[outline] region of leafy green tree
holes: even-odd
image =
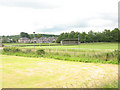
[[[115,28],[115,29],[111,31],[112,41],[117,42],[119,41],[120,35],[120,30],[117,28]]]
[[[92,30],[87,33],[83,32],[83,33],[76,32],[72,31],[69,33],[64,33],[60,34],[57,40],[57,42],[59,42],[64,39],[77,39],[78,37],[78,33],[79,33],[79,38],[80,42],[84,42],[82,43],[87,42],[118,42],[119,41],[120,43],[120,30],[117,28],[115,28],[115,29],[111,31],[106,29],[102,32],[93,32]]]
[[[110,42],[111,40],[110,41],[111,37],[111,33],[110,30],[105,29],[103,33],[104,35],[104,41],[106,42]]]
[[[29,34],[24,32],[21,32],[20,35],[21,37],[25,37],[30,38]]]
[[[61,43],[60,42],[63,38],[64,33],[61,33],[61,35],[59,35],[58,39],[56,41],[57,43]]]
[[[75,34],[74,30],[73,32],[72,30],[68,35],[69,40],[70,39],[73,39]]]

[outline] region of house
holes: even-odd
[[[55,37],[40,37],[39,39],[35,38],[36,39],[31,39],[31,42],[35,41],[33,42],[35,43],[51,43],[56,42],[57,38]]]
[[[40,37],[39,39],[39,43],[49,43],[47,39],[47,37]]]
[[[52,42],[56,42],[57,38],[58,37],[50,37],[49,36],[48,41],[52,43]]]
[[[0,43],[2,43],[2,37],[0,40]]]
[[[1,47],[5,46],[2,44],[2,37],[0,40],[0,47]]]
[[[13,41],[13,39],[7,38],[7,42],[9,43]]]
[[[0,39],[0,47],[2,47],[2,39]]]
[[[25,37],[21,38],[17,41],[20,43],[30,43],[30,39]]]
[[[78,45],[79,44],[78,40],[72,39],[64,39],[60,42],[62,46],[63,45]]]
[[[32,38],[30,41],[30,43],[38,43],[38,38]]]
[[[58,37],[43,37],[37,38],[29,39],[25,37],[23,38],[21,38],[17,41],[20,43],[51,43],[56,42],[57,38]]]
[[[5,46],[1,43],[0,42],[0,47],[4,47]]]

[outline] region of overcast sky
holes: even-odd
[[[95,32],[99,31],[101,32],[105,29],[109,29],[111,30],[117,27],[118,27],[118,2],[120,0],[0,0],[0,35],[13,35],[18,34],[21,32],[33,33],[34,32],[38,33],[51,34],[59,34],[63,32],[77,31],[82,32],[84,31],[87,32],[91,30],[95,31]]]

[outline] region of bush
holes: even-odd
[[[21,50],[19,48],[15,47],[4,47],[3,50],[5,52],[19,52]]]
[[[37,55],[41,55],[46,53],[45,52],[44,49],[38,49],[36,52]]]
[[[26,48],[25,53],[31,53],[33,51],[31,49],[27,49]]]
[[[120,63],[120,50],[115,50],[114,53],[117,58],[119,63]]]
[[[64,53],[63,56],[70,57],[71,57],[71,55],[67,53]]]

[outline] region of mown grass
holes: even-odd
[[[2,88],[118,88],[118,65],[107,64],[91,63],[74,62],[58,60],[54,59],[42,58],[33,58],[15,56],[1,55],[0,57],[2,57],[2,67],[0,67],[3,71],[2,80],[3,78],[2,84]]]
[[[75,48],[73,49],[78,48],[88,50],[92,49],[99,50],[104,50],[102,49],[107,50],[111,50],[118,49],[118,43],[114,43],[102,42],[97,43],[99,42],[95,43],[82,43],[79,45],[65,45],[63,46],[59,45],[55,46],[51,46],[49,47],[49,43],[48,46],[41,46],[43,45],[39,46],[34,47],[36,48],[57,48],[63,49],[70,48]],[[26,48],[35,48],[33,47],[35,46],[31,46],[29,47],[25,47]],[[52,45],[52,44],[51,43],[51,45]],[[24,48],[24,47],[23,47],[23,48]]]
[[[40,45],[45,46],[49,46],[49,44],[49,43],[2,43],[6,46],[13,45],[34,45],[32,46],[37,45],[39,45],[42,46]],[[55,46],[56,45],[61,45],[58,43],[50,43],[50,46],[51,45]]]

